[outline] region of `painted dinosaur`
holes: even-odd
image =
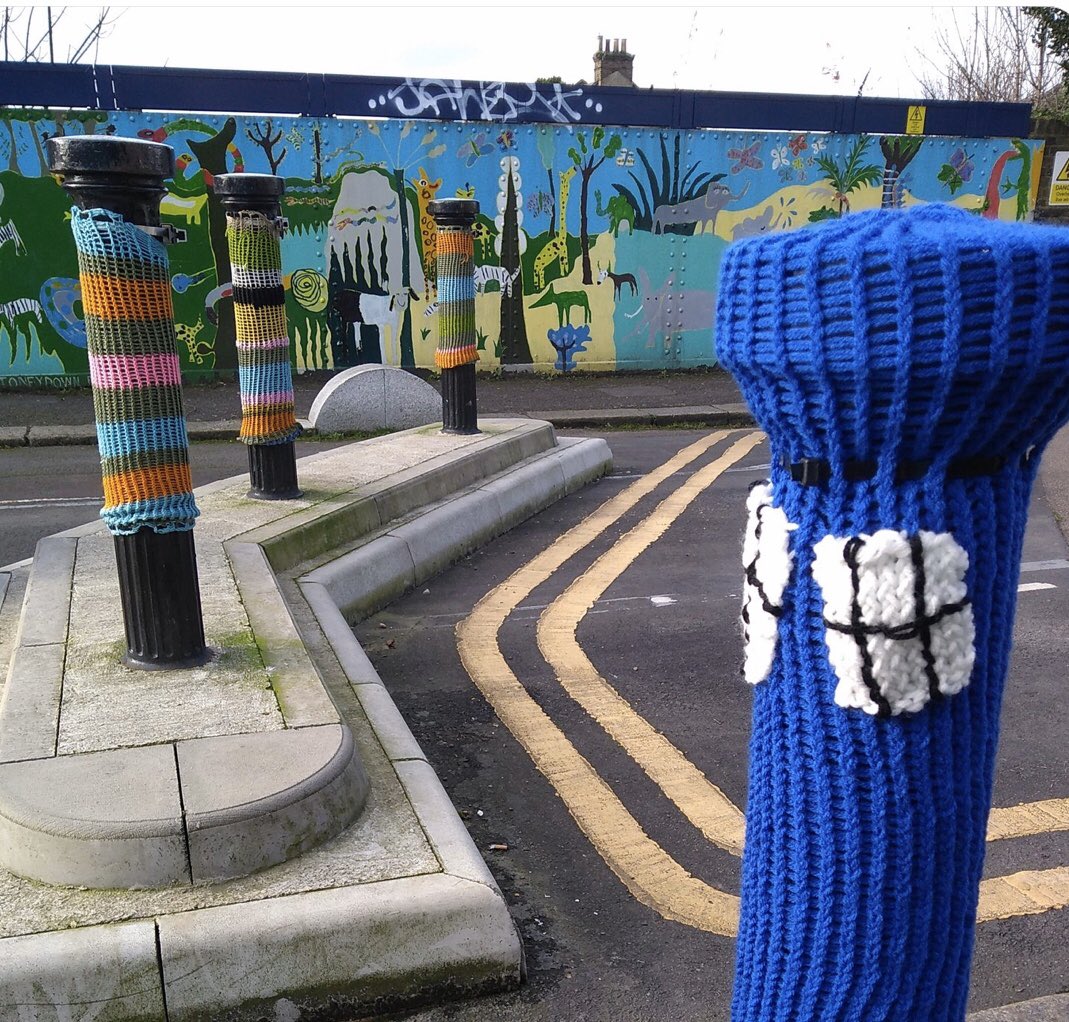
[[[1003,191],[1002,179],[1007,163],[1011,160],[1020,160],[1022,165],[1015,184],[1006,184],[1005,193],[1014,192],[1016,197],[1015,219],[1019,221],[1027,217],[1031,180],[1031,151],[1025,143],[1018,139],[1012,141],[1014,149],[1006,151],[998,157],[989,177],[982,206],[980,212],[983,217],[989,219],[998,219]]]

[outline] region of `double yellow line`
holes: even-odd
[[[675,473],[687,467],[732,433],[720,430],[687,447],[605,503],[485,596],[457,627],[458,649],[466,670],[492,707],[557,791],[579,827],[634,897],[666,918],[727,937],[737,931],[738,899],[692,876],[650,837],[602,778],[529,694],[509,667],[498,644],[498,633],[510,614],[561,567]],[[633,759],[710,842],[734,854],[742,854],[745,824],[742,812],[673,745],[633,709],[596,670],[575,638],[579,623],[611,584],[680,517],[699,495],[765,439],[759,432],[748,432],[708,465],[695,472],[605,553],[544,611],[537,628],[538,647],[564,689]],[[983,882],[978,921],[1046,911],[1069,904],[1069,868],[1020,873]],[[1055,800],[993,812],[990,840],[1069,827],[1069,800]]]

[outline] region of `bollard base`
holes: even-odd
[[[280,500],[295,499],[303,496],[298,484],[294,441],[273,445],[249,444],[248,454],[251,488],[246,495],[251,498],[265,500]]]
[[[129,667],[147,670],[164,670],[203,665],[212,655],[205,645],[193,530],[160,534],[144,527],[132,535],[113,536],[128,649],[122,661]]]
[[[475,363],[470,363],[459,367],[443,369],[441,375],[443,410],[443,433],[454,435],[472,435],[480,433],[477,423],[476,380]]]

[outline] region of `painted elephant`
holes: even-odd
[[[716,297],[715,292],[685,288],[672,294],[673,278],[669,277],[658,291],[653,291],[646,271],[640,266],[638,272],[643,303],[632,313],[626,314],[626,318],[631,319],[641,316],[633,331],[648,330],[647,349],[653,348],[659,337],[667,348],[672,334],[696,330],[713,331]]]
[[[709,184],[704,194],[687,201],[671,205],[660,205],[655,210],[652,225],[652,234],[663,234],[666,227],[695,225],[695,234],[700,234],[706,231],[715,231],[718,214],[731,202],[743,198],[748,190],[749,183],[737,194],[733,194],[727,186],[715,180]]]

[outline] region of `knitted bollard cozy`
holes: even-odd
[[[478,361],[475,315],[474,257],[473,236],[470,227],[438,226],[437,243],[438,344],[435,354],[435,361],[438,369],[451,369]]]
[[[239,438],[243,443],[268,446],[291,442],[303,432],[296,420],[284,289],[281,276],[280,228],[275,220],[253,210],[227,215],[226,235],[230,253],[242,420]]]
[[[113,534],[130,535],[145,527],[160,533],[190,530],[198,514],[192,491],[174,323],[168,259],[163,245],[116,213],[101,209],[72,209],[72,227],[77,249],[98,440],[104,487],[104,506],[100,514]]]
[[[717,322],[717,351],[770,439],[771,483],[752,490],[746,548],[746,678],[755,685],[745,851],[733,1016],[736,1022],[960,1022],[964,1017],[1002,692],[1007,668],[1026,511],[1040,451],[1069,413],[1069,231],[992,222],[950,207],[928,206],[915,211],[859,213],[827,225],[740,242],[729,249],[722,267]]]

